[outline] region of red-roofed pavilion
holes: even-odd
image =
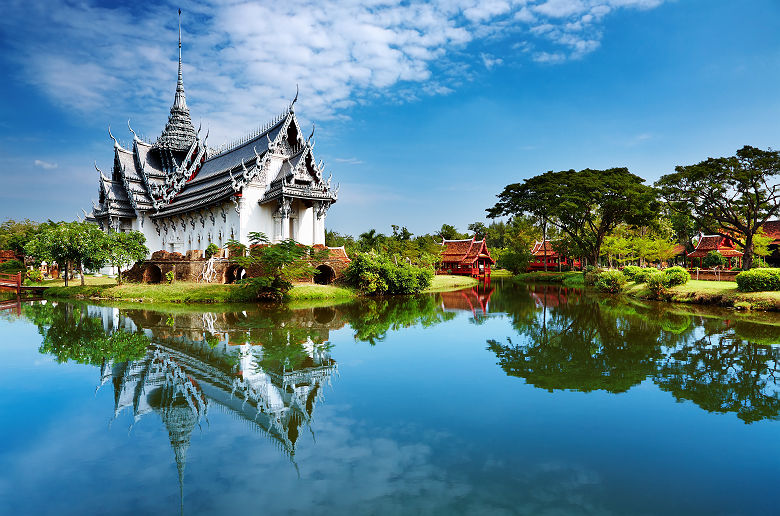
[[[491,256],[484,239],[477,241],[473,236],[472,239],[456,240],[443,240],[442,247],[441,261],[437,273],[442,274],[468,275],[473,277],[486,276],[490,276],[491,266],[495,264],[495,260]]]
[[[743,254],[741,251],[737,250],[731,238],[718,235],[701,235],[697,244],[696,249],[687,255],[689,260],[689,268],[694,266],[694,259],[698,258],[698,266],[702,267],[703,258],[713,251],[717,251],[727,259],[728,263],[726,268],[729,270],[736,266],[741,268],[741,262]]]
[[[542,242],[536,240],[531,250],[532,258],[528,266],[528,271],[540,271],[545,270],[545,261],[547,266],[547,270],[553,270],[565,267],[574,269],[581,268],[581,264],[580,260],[564,256],[555,251],[550,240],[545,240]]]

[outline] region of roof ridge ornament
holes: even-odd
[[[293,107],[296,102],[297,102],[299,94],[299,87],[297,82],[296,85],[296,93],[294,98],[290,104],[288,110],[291,114],[293,111]]]
[[[135,132],[130,125],[130,119],[128,118],[127,124],[128,128],[133,135],[133,139],[135,143],[136,142],[140,140],[139,139]]]
[[[113,135],[111,131],[110,124],[109,124],[108,128],[108,132],[110,137],[114,142],[114,148],[120,148],[121,146],[118,141]]]

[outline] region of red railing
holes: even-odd
[[[19,272],[15,274],[10,274],[0,273],[0,288],[8,289],[12,289],[16,291],[17,295],[20,295],[21,291],[22,283],[22,274],[23,273]]]

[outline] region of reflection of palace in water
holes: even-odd
[[[486,279],[474,287],[458,290],[438,293],[438,297],[442,309],[449,311],[462,311],[471,312],[474,317],[488,313],[490,299],[495,289],[491,284],[490,279]]]
[[[330,357],[326,343],[328,331],[335,327],[332,321],[320,322],[307,313],[308,327],[302,332],[298,323],[294,330],[286,331],[284,326],[264,329],[250,328],[251,320],[262,318],[255,313],[253,318],[244,313],[190,313],[165,319],[161,313],[142,311],[120,311],[114,308],[89,307],[89,316],[101,318],[105,331],[143,331],[153,342],[142,359],[120,363],[104,362],[101,368],[100,386],[111,384],[114,392],[114,417],[125,411],[132,413],[135,422],[155,411],[166,426],[175,455],[181,482],[192,431],[213,409],[229,414],[265,436],[293,461],[297,439],[304,428],[311,428],[315,406],[323,398],[323,388],[337,371],[337,364]],[[270,349],[262,336],[278,344]],[[247,324],[242,330],[242,320]]]

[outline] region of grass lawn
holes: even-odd
[[[426,292],[437,292],[453,290],[478,285],[478,279],[469,276],[451,275],[435,275],[429,288],[423,291]]]
[[[584,279],[583,275],[580,271],[556,272],[551,271],[547,272],[541,271],[536,272],[521,273],[513,277],[519,281],[530,282],[553,283],[560,283],[566,286],[573,287],[584,287]]]
[[[780,292],[755,292],[745,293],[737,291],[737,282],[720,281],[690,280],[687,284],[669,288],[663,300],[682,303],[705,304],[727,306],[732,306],[739,309],[780,311]],[[630,295],[642,298],[653,298],[646,285],[629,282],[623,290]]]
[[[352,290],[347,288],[330,285],[322,285],[307,283],[303,283],[295,285],[288,295],[290,301],[313,300],[338,300],[342,299],[346,300],[353,299],[357,294]]]
[[[116,279],[106,276],[97,276],[85,275],[85,285],[116,285]],[[64,279],[60,278],[58,279],[46,279],[41,282],[31,284],[37,286],[58,287],[64,287]],[[80,286],[82,280],[78,279],[69,280],[69,286]]]

